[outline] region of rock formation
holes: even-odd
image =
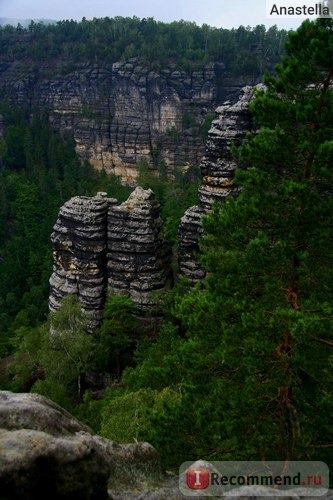
[[[54,264],[53,273],[50,279],[50,291],[49,306],[51,311],[57,310],[63,297],[68,294],[76,294],[84,309],[91,316],[91,329],[95,328],[100,321],[107,291],[129,295],[135,303],[139,314],[143,314],[150,310],[154,303],[153,293],[165,290],[170,273],[170,255],[162,237],[162,223],[159,212],[160,208],[152,191],[137,187],[124,204],[117,205],[117,200],[108,198],[106,193],[99,193],[94,197],[74,197],[62,206],[51,237],[54,248]]]
[[[87,426],[77,421],[73,416],[56,404],[44,397],[36,394],[16,394],[5,391],[0,391],[0,495],[2,499],[19,499],[32,500],[38,498],[55,498],[78,499],[135,498],[138,492],[157,488],[157,482],[163,488],[166,477],[161,468],[159,456],[151,445],[143,443],[120,445],[93,434]]]
[[[91,328],[93,329],[99,324],[107,292],[126,295],[132,298],[140,315],[144,315],[152,309],[157,297],[157,292],[163,292],[169,284],[171,254],[162,238],[162,221],[160,217],[159,206],[152,191],[137,187],[126,201],[119,205],[116,200],[107,198],[106,193],[98,193],[94,198],[74,197],[62,206],[51,237],[54,248],[54,269],[50,281],[50,311],[58,310],[62,298],[67,294],[72,293],[77,295],[85,311],[91,314]],[[199,238],[203,231],[201,219],[209,210],[214,201],[220,201],[229,196],[237,194],[238,190],[233,181],[236,164],[231,153],[231,145],[240,143],[245,133],[251,127],[248,104],[253,94],[253,87],[244,87],[237,103],[226,102],[216,110],[216,117],[209,132],[205,155],[201,162],[202,181],[199,190],[199,205],[188,209],[182,218],[179,230],[179,259],[180,273],[194,282],[203,278],[205,274],[196,257]]]
[[[179,228],[178,237],[179,244],[178,249],[178,258],[180,275],[188,277],[192,282],[196,282],[205,277],[205,273],[198,261],[196,255],[199,250],[198,242],[203,233],[201,219],[208,211],[203,207],[199,205],[188,208],[182,218]]]
[[[226,102],[216,109],[216,117],[212,124],[207,140],[205,154],[200,164],[202,180],[199,189],[199,205],[188,209],[181,220],[179,231],[179,263],[181,275],[186,276],[194,283],[206,275],[196,257],[198,250],[198,242],[203,231],[201,221],[202,216],[207,214],[213,203],[217,201],[223,201],[227,196],[236,195],[238,190],[233,181],[236,164],[231,152],[231,146],[239,144],[243,138],[246,131],[250,130],[251,126],[250,116],[248,110],[248,105],[253,95],[253,87],[247,86],[242,89],[239,100],[235,103]]]
[[[77,152],[81,159],[90,161],[96,168],[122,176],[124,181],[131,182],[137,175],[137,163],[144,158],[154,169],[157,161],[164,161],[169,172],[177,165],[198,165],[204,151],[204,143],[200,132],[208,113],[213,113],[216,106],[227,98],[234,98],[243,84],[250,83],[249,77],[228,78],[222,63],[210,63],[201,71],[184,72],[169,67],[157,72],[135,58],[128,61],[102,65],[69,62],[64,68],[64,62],[56,61],[52,64],[44,62],[38,67],[32,67],[23,61],[9,61],[0,63],[0,91],[12,103],[32,112],[36,109],[48,111],[51,124],[63,134],[69,133],[74,136]]]
[[[68,294],[73,294],[77,295],[85,311],[91,315],[92,327],[99,322],[105,298],[106,282],[105,278],[106,268],[106,230],[108,205],[117,202],[106,197],[105,193],[99,193],[92,198],[78,196],[71,199],[61,207],[51,238],[54,249],[54,266],[53,273],[50,279],[50,293],[49,306],[51,311],[57,310],[63,297]]]
[[[151,310],[154,303],[153,292],[164,291],[167,285],[170,274],[170,252],[163,240],[162,231],[162,220],[160,216],[160,208],[154,194],[150,189],[145,190],[138,186],[126,201],[119,206],[114,205],[109,208],[108,217],[108,250],[107,259],[109,288],[116,293],[125,294],[132,298],[141,313]]]

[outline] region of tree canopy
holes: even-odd
[[[263,24],[253,28],[241,26],[236,29],[215,28],[205,24],[200,27],[193,22],[183,21],[168,23],[157,21],[153,18],[122,17],[106,18],[89,20],[83,18],[81,22],[70,20],[60,21],[53,24],[45,24],[32,22],[28,28],[5,26],[0,28],[0,56],[2,62],[20,59],[39,61],[61,60],[73,63],[90,61],[109,64],[118,61],[126,61],[132,58],[139,58],[162,68],[171,65],[188,69],[200,67],[211,61],[220,61],[226,64],[228,71],[234,74],[247,74],[261,76],[263,69],[276,63],[283,50],[287,32],[274,26],[267,30]]]

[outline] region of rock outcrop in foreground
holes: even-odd
[[[160,217],[160,207],[152,191],[137,187],[126,201],[118,206],[117,200],[108,198],[106,193],[99,193],[94,197],[74,197],[62,206],[51,237],[54,249],[54,260],[53,273],[50,279],[50,291],[49,306],[51,311],[57,310],[63,297],[68,294],[75,294],[81,303],[84,311],[89,314],[92,330],[98,325],[107,293],[125,294],[134,300],[139,314],[144,314],[150,310],[154,304],[154,293],[165,290],[170,276],[170,255],[162,235],[162,221]]]
[[[184,276],[188,277],[190,281],[195,282],[203,278],[205,274],[196,257],[198,250],[198,241],[203,232],[201,219],[209,210],[214,202],[223,201],[229,196],[235,196],[239,190],[233,181],[236,164],[231,151],[232,146],[240,144],[246,132],[251,129],[251,123],[248,105],[253,96],[254,87],[247,86],[242,89],[238,101],[233,104],[226,102],[216,109],[216,116],[208,135],[205,154],[200,165],[202,178],[199,190],[199,205],[189,208],[183,216],[179,229],[179,259],[180,273]]]
[[[166,475],[162,472],[159,456],[152,446],[147,443],[137,443],[121,445],[93,434],[91,430],[55,403],[42,396],[34,394],[16,394],[1,390],[0,398],[0,499],[14,499],[34,500],[38,498],[52,498],[92,500],[111,498],[149,498],[149,492],[169,485]],[[174,498],[171,487],[169,498]]]

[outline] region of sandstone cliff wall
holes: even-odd
[[[175,165],[181,166],[198,165],[204,152],[203,126],[207,117],[216,107],[227,99],[235,100],[241,87],[252,82],[251,77],[228,78],[222,63],[210,63],[201,71],[188,72],[167,68],[158,72],[146,66],[136,58],[125,62],[101,65],[95,64],[73,64],[69,67],[44,64],[30,66],[26,60],[0,63],[0,92],[14,104],[33,110],[38,109],[48,109],[51,124],[62,133],[73,134],[78,154],[82,160],[87,160],[97,168],[120,175],[125,182],[133,183],[137,175],[137,163],[144,158],[153,169],[163,160],[170,174]]]

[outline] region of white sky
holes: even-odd
[[[292,18],[288,19],[269,19],[266,15],[266,0],[0,0],[0,17],[20,19],[48,19],[59,20],[68,19],[81,20],[83,16],[90,20],[94,17],[135,16],[140,18],[147,17],[153,17],[157,20],[168,22],[182,19],[196,22],[199,26],[205,23],[212,26],[228,28],[241,26],[255,26],[259,24],[264,24],[268,27],[275,24],[279,27],[289,29],[298,27],[302,20]],[[287,0],[286,4],[291,5],[293,0]]]

